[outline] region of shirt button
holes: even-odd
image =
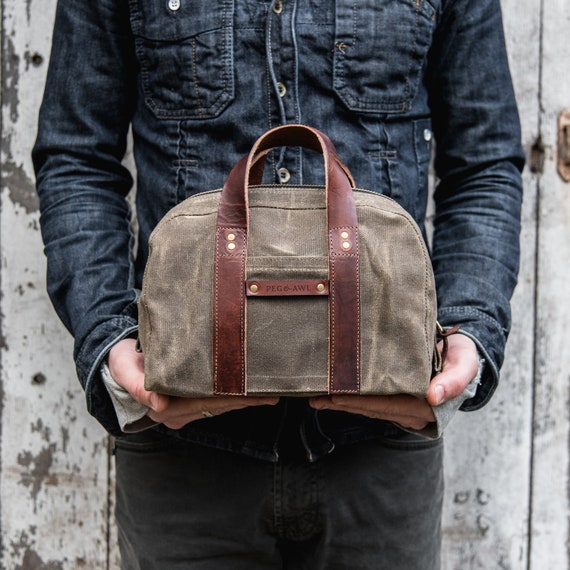
[[[432,140],[432,131],[429,129],[425,129],[423,132],[423,134],[424,140],[428,142]]]
[[[282,167],[283,168],[279,168],[278,172],[279,178],[281,183],[286,183],[290,180],[291,176],[290,172],[286,168]]]
[[[282,14],[281,13],[283,9],[283,4],[281,0],[276,0],[273,5],[273,9],[274,13],[278,14]]]
[[[171,11],[175,11],[179,10],[180,6],[180,0],[169,0],[168,5],[168,6]]]
[[[282,82],[278,82],[277,85],[279,95],[282,99],[284,97],[287,91],[286,87]]]

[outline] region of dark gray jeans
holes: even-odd
[[[116,509],[123,568],[130,570],[262,570],[279,569],[302,570],[437,570],[440,566],[441,510],[443,487],[442,461],[443,451],[442,441],[429,441],[401,432],[397,436],[347,445],[314,463],[293,457],[274,464],[153,434],[134,436],[116,443],[117,499]]]

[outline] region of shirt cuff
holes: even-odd
[[[112,378],[110,371],[106,362],[101,365],[101,375],[105,386],[109,394],[114,407],[121,430],[125,433],[134,433],[144,431],[158,424],[146,415],[149,408],[138,402],[122,387]]]

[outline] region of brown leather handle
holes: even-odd
[[[350,183],[353,188],[356,186],[353,178],[349,170],[340,159],[333,144],[327,136],[323,133],[314,129],[310,131],[311,135],[315,135],[316,139],[307,135],[306,127],[299,125],[288,125],[284,127],[279,127],[267,133],[267,137],[263,141],[259,141],[259,147],[255,151],[251,163],[249,178],[249,185],[257,185],[261,184],[266,156],[270,151],[279,146],[300,146],[314,150],[324,155],[322,144],[326,145],[326,151],[329,155],[337,164],[333,165],[334,169],[332,176],[338,175],[336,168],[338,165],[343,170]],[[316,137],[320,136],[320,140]]]
[[[339,159],[333,144],[328,137],[316,129],[301,125],[286,125],[270,130],[258,139],[248,156],[241,159],[230,172],[222,191],[218,211],[216,234],[216,250],[214,288],[214,393],[219,394],[247,394],[245,341],[246,337],[246,306],[245,283],[247,248],[248,212],[248,188],[251,182],[261,182],[266,155],[271,149],[282,146],[299,146],[319,151],[324,158],[327,226],[329,249],[329,393],[359,393],[360,343],[360,309],[358,224],[353,192],[354,181],[348,170]]]
[[[233,168],[223,187],[218,214],[218,225],[247,228],[247,188],[251,185],[257,185],[261,183],[266,154],[275,148],[283,146],[299,146],[317,151],[323,155],[325,166],[325,191],[327,195],[327,216],[329,227],[356,225],[356,211],[352,191],[355,184],[349,169],[342,163],[333,144],[325,134],[313,128],[302,125],[285,125],[270,130],[258,139],[247,157],[242,158]]]

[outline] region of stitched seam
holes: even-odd
[[[357,38],[357,0],[353,0],[353,46],[356,46]]]
[[[357,392],[360,393],[361,389],[361,374],[360,376],[361,365],[360,361],[361,355],[360,342],[361,344],[361,320],[360,280],[359,235],[358,228],[355,231],[355,240],[356,250],[358,253],[356,256],[358,261],[357,266],[357,281],[356,283],[357,289],[356,293],[357,297],[357,329],[356,333],[357,339]]]
[[[330,362],[329,366],[330,372],[330,379],[329,392],[334,389],[334,372],[335,323],[335,258],[340,257],[350,257],[359,259],[358,253],[350,253],[336,252],[332,249],[334,248],[333,235],[340,230],[348,229],[353,230],[355,247],[358,252],[358,226],[340,226],[329,229],[330,274],[329,294],[330,296],[330,310],[331,314],[330,323],[330,333],[331,343]],[[360,271],[357,270],[357,338],[357,388],[352,390],[343,390],[343,393],[352,393],[356,394],[360,393]]]
[[[334,365],[335,360],[334,358],[335,336],[335,293],[336,289],[335,282],[335,265],[333,256],[330,257],[330,282],[329,286],[330,290],[330,311],[329,328],[330,326],[329,334],[331,339],[330,348],[330,357],[329,368],[330,372],[329,393],[334,390],[334,372],[335,374]]]
[[[246,394],[245,382],[246,366],[246,351],[245,340],[246,318],[246,302],[245,289],[242,285],[240,288],[240,340],[241,362],[242,369],[241,376],[241,393]],[[247,234],[243,231],[237,230],[236,233],[242,234],[243,242],[243,248],[240,256],[241,260],[240,279],[240,283],[245,282],[245,273],[247,245]]]
[[[240,273],[240,282],[245,281],[245,275],[246,257],[244,253],[247,249],[246,233],[240,228],[218,228],[216,235],[216,251],[217,253],[215,263],[215,308],[214,315],[216,331],[215,337],[214,352],[215,356],[214,363],[214,389],[217,394],[219,391],[219,375],[218,366],[219,344],[219,327],[220,319],[218,302],[219,298],[219,258],[224,257],[236,257],[236,254],[231,254],[225,253],[225,249],[221,241],[222,232],[229,231],[240,235],[243,240],[243,246],[240,255],[241,266]],[[244,307],[240,314],[240,341],[241,363],[241,391],[237,392],[222,392],[226,395],[244,395],[246,392],[246,381],[245,374],[246,370],[245,359],[245,322],[246,308],[245,304],[246,300],[244,288],[240,286],[240,306]]]
[[[215,265],[215,281],[214,286],[215,290],[214,297],[214,323],[215,328],[214,341],[214,387],[216,394],[218,391],[218,363],[219,331],[219,260],[219,256],[216,254]],[[217,253],[219,250],[219,242],[221,230],[217,228],[216,235],[216,242],[215,247]]]
[[[424,332],[425,336],[426,350],[428,361],[431,361],[430,354],[430,348],[431,344],[429,340],[429,324],[427,319],[428,315],[427,309],[429,301],[429,280],[430,275],[428,267],[428,263],[432,264],[429,258],[426,259],[426,254],[423,250],[424,262],[425,273],[424,288]],[[432,330],[435,331],[435,323]]]
[[[417,48],[417,40],[419,25],[420,0],[416,0],[415,22],[412,51],[409,57],[408,64],[408,71],[406,76],[405,93],[405,99],[402,105],[402,111],[405,111],[407,107],[407,101],[410,95],[410,80],[412,69],[412,64]]]
[[[500,330],[502,331],[503,329],[499,322],[485,313],[479,310],[468,307],[456,306],[450,307],[443,307],[439,309],[439,313],[442,314],[448,313],[450,314],[457,313],[461,313],[471,315],[479,319],[487,322],[492,324]]]
[[[198,114],[199,118],[204,118],[204,115],[199,93],[198,84],[197,70],[196,51],[196,39],[193,37],[191,42],[192,48],[192,67],[195,89],[195,94],[198,106]]]

